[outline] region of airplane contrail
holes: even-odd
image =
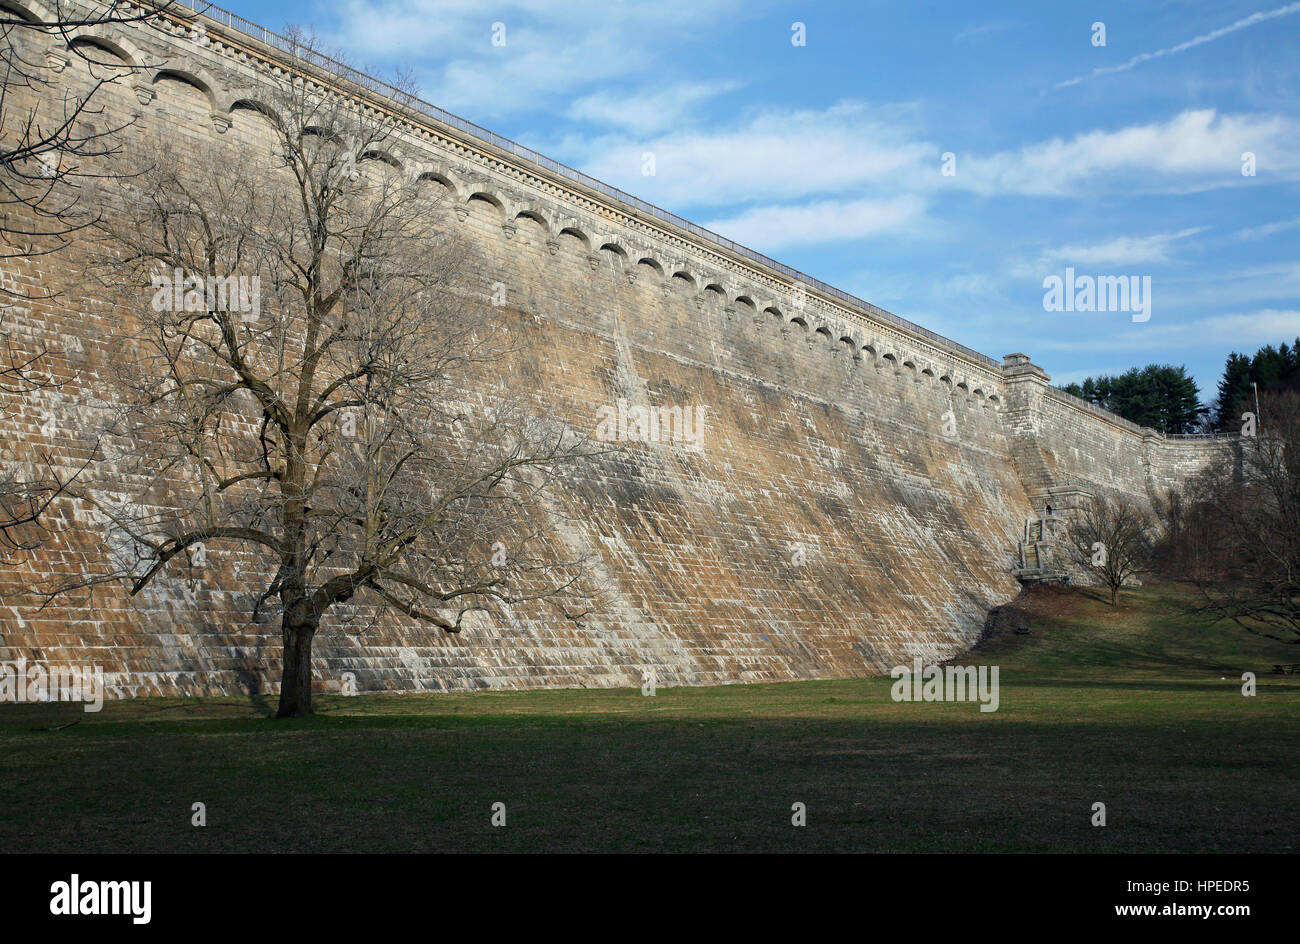
[[[1175,54],[1212,41],[1239,30],[1273,19],[1300,11],[1300,2],[1295,2],[1270,11],[1257,12],[1226,26],[1174,46],[1137,55],[1126,62],[1115,66],[1098,67],[1087,74],[1057,83],[1057,88],[1072,86],[1097,76],[1127,71],[1146,61]]]

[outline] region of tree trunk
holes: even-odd
[[[1118,586],[1112,585],[1110,589],[1110,597],[1111,595],[1110,603],[1113,607],[1116,605],[1118,589]]]
[[[283,666],[277,718],[304,717],[312,714],[311,695],[311,644],[319,624],[306,619],[293,617],[286,611],[283,622],[282,633],[284,643]]]

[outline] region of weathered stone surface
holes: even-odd
[[[1043,372],[1016,354],[1000,365],[872,309],[793,285],[788,275],[428,118],[411,114],[399,160],[455,202],[457,218],[491,261],[483,282],[505,284],[522,355],[512,375],[539,411],[591,431],[599,408],[618,404],[705,408],[702,445],[646,444],[572,482],[561,498],[572,524],[555,542],[594,553],[612,590],[609,607],[581,625],[527,607],[475,624],[457,637],[389,616],[374,622],[360,609],[328,621],[315,646],[320,690],[338,690],[344,673],[354,673],[361,691],[636,685],[649,667],[661,686],[875,674],[913,658],[946,659],[978,638],[989,610],[1017,595],[1018,541],[1026,515],[1080,486],[1115,490],[1153,501],[1219,447],[1215,443],[1168,441],[1051,389]],[[195,586],[173,574],[133,599],[111,585],[39,608],[29,589],[87,568],[102,551],[106,529],[85,510],[68,500],[55,505],[56,535],[16,567],[0,570],[0,657],[102,665],[121,694],[267,692],[276,685],[266,666],[280,648],[276,625],[247,622],[261,576],[237,554],[214,562]],[[117,26],[104,47],[151,67],[101,91],[106,120],[139,116],[125,135],[165,134],[178,161],[207,138],[266,148],[260,92],[270,71],[297,67],[285,53],[211,20],[201,36],[181,22],[170,32]],[[13,262],[3,273],[6,285],[65,289],[62,298],[10,306],[2,321],[30,349],[48,348],[62,388],[3,400],[3,460],[22,463],[46,454],[67,474],[90,455],[88,432],[111,405],[107,315],[79,291],[62,255]],[[74,55],[61,74],[69,84],[88,81],[87,66]]]

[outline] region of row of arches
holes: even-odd
[[[594,269],[603,267],[607,260],[634,279],[641,270],[654,275],[664,287],[678,288],[685,297],[747,311],[759,324],[771,320],[807,333],[809,344],[823,343],[833,351],[837,344],[848,350],[855,361],[870,360],[877,369],[893,368],[900,375],[911,375],[917,382],[930,379],[996,407],[1002,403],[994,385],[987,380],[973,378],[899,350],[877,339],[863,339],[856,330],[834,324],[809,308],[806,294],[794,288],[786,294],[787,300],[772,299],[720,272],[701,269],[689,260],[666,257],[657,247],[622,232],[610,232],[531,200],[520,199],[493,187],[491,180],[462,178],[448,170],[422,176],[443,183],[463,219],[475,202],[492,206],[508,239],[514,237],[522,220],[537,224],[553,253],[558,249],[560,237],[571,236],[588,255]]]
[[[563,236],[576,240],[596,269],[605,262],[602,253],[633,280],[642,272],[696,300],[749,312],[760,325],[769,320],[780,324],[783,330],[807,333],[807,344],[848,351],[854,363],[867,360],[877,367],[920,381],[930,379],[947,386],[953,394],[963,393],[998,407],[1001,400],[989,382],[975,380],[896,349],[888,343],[862,337],[858,329],[838,325],[810,309],[800,287],[793,287],[783,300],[767,297],[723,273],[700,268],[692,259],[666,257],[659,246],[623,231],[608,229],[543,200],[502,187],[498,181],[473,167],[455,166],[446,161],[408,158],[397,149],[369,150],[356,156],[357,164],[374,160],[416,180],[438,185],[463,221],[476,205],[496,214],[506,238],[513,238],[521,225],[538,227],[552,254],[558,251]],[[283,128],[283,116],[255,89],[226,90],[200,63],[186,62],[186,68],[146,66],[150,59],[125,36],[90,27],[74,31],[67,43],[69,49],[105,62],[109,56],[142,76],[136,87],[143,104],[152,99],[152,88],[167,82],[180,82],[201,94],[211,108],[215,130],[224,133],[241,114],[254,115]],[[0,0],[0,6],[28,19],[49,21],[38,2]],[[187,32],[192,40],[207,42],[201,31],[178,25],[177,32]]]
[[[736,312],[746,311],[758,326],[770,322],[778,324],[784,332],[794,330],[806,335],[806,342],[834,352],[846,350],[854,362],[868,361],[877,369],[890,370],[919,382],[932,380],[947,386],[953,394],[963,393],[998,408],[1002,401],[994,385],[982,379],[974,379],[952,369],[904,352],[876,338],[863,339],[856,330],[837,325],[810,311],[797,301],[786,304],[765,299],[756,300],[757,293],[745,287],[726,287],[727,280],[713,275],[701,276],[684,266],[669,265],[652,255],[643,255],[643,251],[631,251],[617,240],[603,241],[587,237],[578,229],[566,228],[560,232],[576,236],[588,248],[613,254],[624,267],[643,267],[656,274],[666,287],[680,281],[683,294],[701,301],[719,304]],[[597,260],[593,268],[599,267],[599,256],[592,256]]]

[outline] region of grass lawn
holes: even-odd
[[[1175,613],[1176,586],[1162,585],[1122,594],[1119,608],[1076,594],[1047,593],[1025,599],[1032,635],[997,635],[961,663],[1000,665],[1000,709],[984,714],[972,703],[894,703],[890,677],[695,689],[543,691],[454,695],[319,697],[314,718],[278,723],[267,718],[268,705],[235,698],[109,701],[98,715],[72,705],[0,705],[0,847],[8,851],[836,851],[1295,852],[1300,790],[1300,677],[1271,675],[1274,662],[1300,662],[1300,648],[1196,623]],[[1258,695],[1243,698],[1241,672],[1258,673]],[[192,803],[206,803],[207,828],[190,826]],[[1108,826],[1090,825],[1092,803],[1106,803]],[[506,803],[507,827],[490,825],[492,803]],[[807,805],[807,827],[791,826],[791,804]]]

